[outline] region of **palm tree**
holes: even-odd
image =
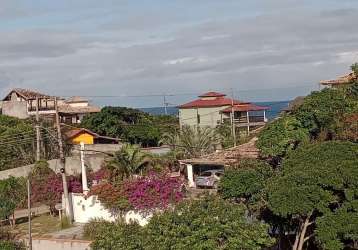
[[[112,179],[116,180],[120,179],[129,178],[136,174],[141,174],[143,170],[147,167],[150,160],[147,154],[142,152],[138,146],[128,144],[124,144],[120,150],[115,152],[111,158],[107,162],[106,166],[111,171]]]
[[[178,153],[182,153],[184,157],[199,157],[210,152],[214,151],[217,145],[220,145],[221,138],[217,132],[213,129],[208,127],[202,128],[196,128],[189,126],[183,126],[180,131],[175,131],[171,133],[164,134],[161,143],[166,144],[172,147],[172,149]]]

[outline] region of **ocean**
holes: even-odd
[[[268,119],[271,120],[278,116],[279,114],[282,110],[283,109],[287,107],[290,101],[278,101],[274,102],[256,102],[255,104],[262,106],[267,106],[271,109],[266,112],[267,116]],[[155,115],[164,115],[165,111],[163,107],[154,107],[150,108],[138,108],[141,110],[148,113]],[[169,115],[177,115],[178,113],[178,108],[174,107],[167,107],[167,111]]]

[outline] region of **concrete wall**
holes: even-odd
[[[200,118],[200,122],[199,126],[205,127],[206,126],[215,128],[221,120],[221,115],[220,111],[230,106],[224,106],[222,107],[198,108],[197,110],[196,108],[190,109],[180,109],[179,112],[179,117],[180,125],[182,126],[187,125],[192,126],[196,126],[197,124],[197,114],[199,114]]]
[[[12,117],[16,117],[21,119],[25,119],[29,117],[27,110],[27,102],[25,101],[4,101],[2,105],[2,114],[7,115]]]
[[[8,178],[9,176],[20,177],[26,177],[31,171],[34,166],[33,164],[16,168],[2,171],[0,171],[0,180]],[[67,157],[65,166],[67,174],[72,175],[81,173],[81,164],[79,156],[75,156],[71,157]],[[95,155],[87,155],[85,159],[85,165],[94,171],[98,170],[104,162],[105,158],[103,154],[97,154]],[[48,161],[49,167],[57,173],[61,172],[60,171],[60,163],[58,159]]]
[[[38,238],[34,237],[32,241],[33,250],[91,250],[90,246],[91,242],[90,241],[80,240],[60,239],[42,238]],[[29,241],[25,240],[25,244],[27,245]]]
[[[85,145],[86,155],[97,154],[99,153],[97,152],[109,152],[109,153],[117,151],[121,149],[122,145],[123,144],[88,144],[90,145]],[[164,146],[160,147],[142,148],[142,151],[154,154],[159,154],[159,155],[168,153],[170,151],[170,147],[168,146]],[[80,152],[80,145],[74,145],[72,152],[74,154],[79,154]]]
[[[83,194],[77,194],[71,193],[71,197],[73,206],[74,221],[78,223],[88,223],[91,219],[98,218],[103,219],[109,221],[115,221],[117,217],[116,215],[112,213],[103,206],[96,196],[91,196],[85,198]],[[144,216],[134,211],[130,211],[125,214],[125,220],[128,224],[131,221],[137,221],[142,227],[148,223],[151,216]]]
[[[95,171],[99,170],[104,163],[106,155],[99,153],[92,153],[86,152],[85,161],[86,167]],[[78,154],[71,157],[67,157],[65,167],[67,175],[75,175],[81,173],[81,163],[79,153],[79,149],[73,152]],[[27,177],[31,171],[34,166],[33,164],[29,165],[7,170],[0,171],[0,180],[8,178],[9,176],[20,177]],[[116,151],[116,150],[120,149],[120,145],[110,144],[95,144],[93,145],[86,145],[85,148],[87,150],[91,149],[100,151],[111,152],[110,150]],[[153,148],[143,149],[145,151],[155,154],[164,154],[170,151],[169,147],[164,146],[164,147]],[[58,159],[48,160],[49,167],[57,173],[61,172],[60,171],[60,163]]]

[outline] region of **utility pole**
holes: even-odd
[[[63,184],[64,204],[65,208],[64,209],[68,218],[70,223],[72,223],[72,217],[73,219],[72,213],[72,209],[70,206],[68,189],[66,173],[65,172],[65,158],[63,148],[62,136],[61,131],[60,123],[60,119],[58,110],[58,106],[57,97],[55,97],[55,103],[56,119],[56,123],[58,139],[59,146],[60,162],[60,168]]]
[[[236,135],[236,131],[234,119],[234,92],[232,88],[231,89],[231,122],[232,134],[235,148],[237,146]]]
[[[41,136],[40,132],[39,115],[39,99],[37,96],[36,101],[36,127],[35,125],[36,131],[36,161],[40,161],[41,157],[41,150],[40,146]]]
[[[28,244],[29,246],[29,250],[32,250],[32,232],[31,215],[31,193],[30,178],[30,174],[27,180],[27,184],[28,202],[28,228],[29,240]]]
[[[167,95],[163,94],[163,100],[165,115],[169,114],[168,113],[167,110],[167,106],[168,104],[167,103],[166,96]]]

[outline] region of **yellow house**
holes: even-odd
[[[99,135],[87,129],[83,128],[79,128],[77,129],[73,129],[65,133],[66,137],[68,143],[76,145],[81,143],[82,142],[85,144],[89,145],[96,144],[115,144],[119,142],[119,139],[110,137],[102,136]]]

